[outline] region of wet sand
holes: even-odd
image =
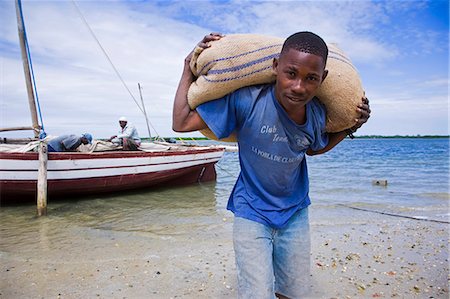
[[[38,236],[19,236],[23,238],[30,238],[31,247],[24,252],[7,248],[0,253],[1,275],[0,298],[236,298],[236,273],[231,234],[233,215],[219,213],[203,225],[186,226],[181,222],[176,224],[162,223],[145,232],[129,230],[97,229],[74,225],[59,228],[65,237],[54,242],[53,237],[46,239],[52,218],[40,222]],[[330,206],[312,205],[310,212],[312,242],[311,265],[313,281],[309,298],[449,298],[449,245],[448,224],[414,220],[350,209],[342,206]]]

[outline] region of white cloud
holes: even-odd
[[[47,129],[51,134],[61,134],[75,129],[76,133],[90,130],[95,136],[108,137],[117,130],[117,118],[124,113],[143,131],[146,127],[144,118],[124,87],[75,12],[70,2],[35,2],[27,3],[30,16],[26,21],[28,36],[38,83],[38,91]],[[198,27],[159,17],[157,13],[144,15],[138,12],[124,10],[123,5],[109,5],[101,10],[95,8],[100,3],[94,3],[94,8],[84,2],[80,2],[80,8],[87,11],[86,17],[101,43],[136,99],[140,104],[137,82],[144,87],[144,98],[151,121],[162,121],[165,128],[158,126],[160,134],[171,135],[171,106],[184,58],[193,46],[192,36],[198,36],[202,31]],[[17,63],[8,62],[7,71],[2,79],[2,88],[9,97],[26,97],[22,71],[18,62],[19,57],[15,57]],[[10,127],[15,122],[27,120],[28,115],[20,112],[20,117],[4,118]],[[161,25],[155,28],[141,22],[146,17]],[[7,104],[2,101],[2,105],[19,113],[9,98]],[[17,35],[9,34],[9,38],[17,39]],[[14,90],[23,91],[14,95]],[[14,25],[10,25],[9,30],[13,30]]]
[[[419,76],[392,63],[404,55],[403,44],[406,40],[415,39],[419,56],[432,49],[419,28],[410,27],[404,32],[392,16],[399,10],[385,2],[371,2],[367,1],[345,2],[268,1],[260,2],[239,1],[223,2],[195,1],[173,2],[128,2],[78,1],[79,6],[104,48],[137,100],[140,101],[136,83],[141,83],[150,120],[160,135],[168,136],[177,135],[171,131],[171,118],[172,102],[181,72],[184,58],[195,44],[208,32],[220,30],[226,33],[251,32],[285,37],[299,30],[317,31],[327,42],[337,42],[357,65],[372,65],[370,78],[396,76],[396,82],[376,86],[370,82],[366,82],[372,104],[378,112],[362,130],[377,134],[397,134],[397,126],[408,128],[412,131],[427,129],[429,133],[442,132],[440,121],[448,119],[444,114],[433,109],[448,110],[447,93],[442,91],[448,81],[448,77],[434,80],[410,79],[406,75]],[[145,120],[84,25],[70,1],[24,1],[23,7],[45,124],[50,134],[91,132],[97,137],[109,137],[118,129],[117,118],[124,114],[135,123],[143,136],[147,135]],[[0,102],[2,126],[26,125],[30,122],[18,43],[14,3],[3,0],[0,4],[1,29],[0,34],[1,72]],[[404,110],[412,116],[402,113],[403,122],[388,125],[392,112],[390,100],[408,103]],[[413,13],[414,3],[402,3],[401,12]],[[422,119],[429,119],[426,126],[420,126],[417,121],[421,111],[425,114]],[[442,33],[431,32],[432,41],[438,41]],[[424,94],[428,100],[428,106],[423,105]],[[433,97],[434,88],[439,87],[439,92]],[[406,85],[409,92],[402,92]]]
[[[449,78],[438,78],[436,79],[430,80],[423,82],[424,87],[425,86],[434,87],[448,88],[449,86]]]

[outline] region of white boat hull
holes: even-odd
[[[223,155],[225,149],[215,148],[187,148],[186,150],[176,151],[144,152],[105,152],[83,153],[50,153],[48,157],[47,173],[48,187],[48,193],[50,197],[64,197],[68,195],[101,193],[128,190],[158,185],[175,185],[214,180],[216,176],[214,165]],[[0,202],[26,200],[35,197],[39,163],[37,153],[0,153]]]

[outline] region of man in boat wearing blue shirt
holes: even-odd
[[[173,131],[186,132],[210,128],[218,138],[228,137],[233,131],[237,134],[241,171],[229,199],[227,208],[234,213],[233,237],[238,277],[238,294],[239,298],[289,298],[300,298],[308,290],[310,271],[310,245],[308,207],[310,203],[308,175],[305,154],[312,155],[324,153],[330,150],[347,136],[348,132],[330,133],[325,132],[326,114],[325,107],[314,97],[320,85],[327,75],[326,64],[328,49],[324,41],[318,36],[309,32],[300,32],[291,36],[285,41],[279,58],[273,60],[273,69],[276,76],[276,83],[242,88],[220,99],[202,104],[193,111],[188,107],[187,94],[190,84],[196,79],[189,68],[192,52],[185,60],[185,65],[175,98],[173,113]],[[365,97],[358,109],[361,115],[352,131],[360,127],[371,116],[368,101]],[[199,47],[208,48],[208,42],[222,38],[220,34],[209,34],[199,43]]]
[[[88,133],[85,133],[80,136],[74,135],[64,135],[57,137],[53,139],[48,142],[48,152],[60,152],[75,151],[82,144],[92,144],[92,135]]]
[[[126,117],[123,116],[119,118],[119,124],[121,129],[117,135],[112,136],[109,140],[114,143],[123,147],[123,150],[130,150],[134,151],[137,150],[141,143],[141,140],[138,134],[137,130],[133,125],[129,123]]]

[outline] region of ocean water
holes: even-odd
[[[354,206],[365,206],[388,212],[392,212],[419,217],[449,221],[449,139],[406,139],[400,138],[398,139],[362,139],[346,140],[338,145],[335,149],[324,155],[312,157],[308,160],[311,186],[311,197],[321,204],[334,203],[350,204]],[[374,184],[378,180],[386,180],[388,185],[384,186]]]
[[[332,207],[339,205],[425,220],[449,222],[449,139],[355,139],[342,141],[335,149],[323,155],[307,157],[310,181],[310,193],[312,208],[320,206]],[[228,198],[239,172],[238,152],[226,152],[216,166],[218,181],[173,188],[148,189],[110,195],[83,197],[68,200],[48,201],[48,219],[35,221],[35,204],[0,207],[0,251],[8,251],[31,246],[30,238],[40,238],[35,225],[41,222],[55,232],[54,238],[64,239],[67,233],[72,233],[62,228],[76,227],[106,231],[134,232],[151,235],[183,234],[193,230],[208,230],[224,217],[230,218],[231,214],[226,208]],[[387,180],[387,186],[374,185],[373,180]]]
[[[399,138],[397,139],[346,139],[326,154],[311,157],[307,156],[308,169],[310,182],[310,195],[313,205],[333,205],[340,204],[382,212],[449,222],[449,205],[450,201],[449,180],[449,139],[433,139]],[[227,197],[230,192],[239,170],[237,153],[226,153],[224,157],[217,165],[218,179],[216,188],[217,198],[221,208],[225,206]],[[387,185],[381,184],[377,186],[376,181],[387,181]]]
[[[307,156],[310,185],[310,195],[313,206],[330,206],[341,205],[432,220],[450,222],[449,159],[449,139],[443,138],[436,139],[400,138],[398,139],[346,139],[326,154],[311,157]],[[200,226],[211,221],[207,219],[209,215],[231,216],[226,209],[227,201],[239,173],[239,161],[237,152],[226,152],[223,157],[216,165],[217,181],[174,188],[148,189],[110,195],[92,196],[53,201],[49,201],[49,212],[61,216],[61,220],[84,222],[80,224],[95,226],[104,220],[98,215],[104,215],[109,226],[127,226],[127,230],[141,230],[147,222],[149,216],[164,222],[177,221],[182,218],[176,212],[196,214],[202,212],[204,217],[197,217]],[[3,231],[7,230],[10,216],[19,222],[22,217],[25,222],[34,215],[35,205],[31,204],[23,206],[12,206],[0,207],[0,221]],[[376,185],[373,181],[387,181],[387,185]],[[206,141],[199,144],[208,144],[216,142]]]

